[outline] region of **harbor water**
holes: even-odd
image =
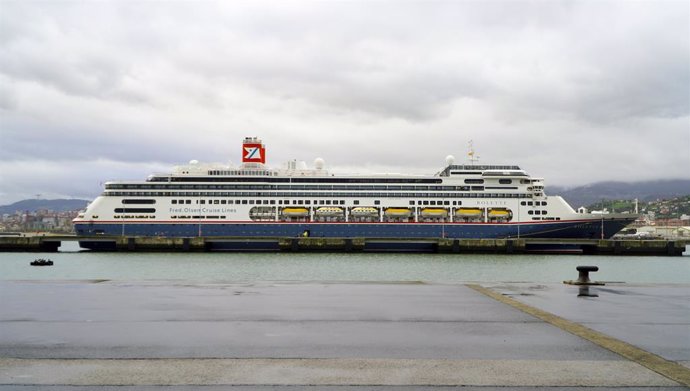
[[[649,283],[690,284],[690,253],[687,249],[682,257],[632,256],[598,256],[530,254],[518,255],[492,254],[345,253],[245,253],[223,252],[197,253],[126,253],[81,251],[75,243],[65,242],[58,253],[0,253],[0,280],[92,280],[96,279],[134,281],[159,280],[185,280],[199,282],[233,282],[266,281],[297,282],[321,281],[336,282],[416,282],[439,283],[490,282],[523,282],[556,283],[577,277],[576,265],[597,265],[600,271],[592,275],[595,280],[642,284]],[[38,258],[51,259],[55,266],[37,267],[28,264]]]

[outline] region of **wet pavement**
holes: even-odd
[[[604,286],[590,286],[590,293],[599,297],[577,297],[580,291],[579,287],[570,285],[508,284],[483,284],[487,287],[525,303],[634,345],[669,360],[684,363],[690,363],[690,287],[683,285],[639,285],[610,283]]]
[[[98,281],[0,281],[0,390],[15,389],[71,390],[86,387],[148,389],[169,385],[177,389],[282,389],[425,389],[443,389],[452,386],[481,387],[539,387],[543,389],[642,387],[646,390],[679,388],[680,384],[606,349],[462,285],[407,283],[260,283],[199,284],[179,281],[146,282]],[[598,288],[599,298],[577,298],[577,287],[560,285],[514,284],[484,284],[495,291],[655,353],[673,362],[690,363],[690,286],[650,286],[609,285]]]

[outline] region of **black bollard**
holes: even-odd
[[[589,272],[596,272],[600,269],[596,266],[577,266],[576,269],[579,273],[578,279],[577,282],[583,285],[588,284],[590,283]]]
[[[563,283],[571,285],[606,285],[602,282],[591,281],[589,277],[589,273],[598,271],[600,269],[596,266],[577,266],[576,269],[579,273],[578,280],[571,280],[563,281]]]

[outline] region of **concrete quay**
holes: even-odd
[[[63,235],[61,236],[22,236],[0,237],[0,251],[56,252],[64,241],[79,241],[83,246],[96,251],[128,251],[133,252],[156,251],[283,251],[290,252],[317,251],[340,252],[373,252],[390,251],[456,253],[502,253],[509,254],[532,253],[565,253],[572,254],[681,256],[690,242],[686,240],[647,240],[553,239],[533,238],[491,239],[410,238],[335,238],[313,237],[287,238],[268,237],[264,238],[229,237],[191,237],[187,238],[108,236],[82,237]]]
[[[557,284],[509,283],[453,285],[414,283],[197,283],[190,281],[98,281],[0,281],[0,390],[159,389],[164,386],[174,389],[374,390],[449,389],[492,390],[496,389],[583,390],[633,389],[644,390],[678,390],[690,384],[690,285],[643,285],[611,284],[595,288],[599,297],[578,297],[579,287]]]

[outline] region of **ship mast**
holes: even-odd
[[[467,153],[470,164],[473,165],[480,160],[480,156],[475,154],[475,152],[473,144],[473,140],[468,141],[468,153]]]

